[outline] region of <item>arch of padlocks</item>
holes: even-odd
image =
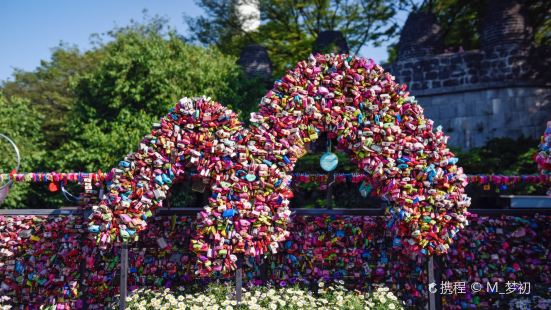
[[[102,246],[117,239],[130,240],[147,227],[147,220],[162,203],[173,181],[185,172],[196,171],[212,189],[208,204],[198,216],[197,230],[193,237],[193,250],[198,256],[198,274],[207,276],[213,272],[227,272],[235,268],[236,254],[255,256],[278,251],[278,243],[288,237],[289,208],[291,173],[297,160],[306,153],[306,144],[316,140],[322,132],[337,141],[337,147],[346,151],[361,171],[367,174],[377,194],[390,200],[388,227],[396,232],[397,240],[409,251],[420,251],[426,254],[445,253],[454,236],[467,222],[466,211],[471,201],[463,192],[468,180],[462,169],[456,166],[457,160],[446,146],[447,138],[440,129],[434,130],[432,121],[425,118],[421,107],[402,85],[395,82],[394,77],[370,60],[353,56],[332,54],[311,56],[274,83],[273,87],[261,100],[258,112],[251,114],[249,128],[240,122],[236,114],[222,105],[207,98],[181,99],[140,143],[137,151],[128,155],[107,176],[107,191],[101,201],[91,207],[94,211],[88,229]]]

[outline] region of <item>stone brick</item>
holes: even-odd
[[[468,83],[472,84],[476,84],[479,80],[478,76],[474,75],[476,76],[471,76],[468,81]]]
[[[450,75],[450,71],[446,68],[441,68],[441,69],[438,74],[438,78],[442,80],[448,79]]]
[[[450,102],[446,104],[444,104],[439,106],[439,118],[452,118],[457,116],[456,109],[457,102]]]
[[[502,99],[498,98],[494,98],[493,100],[492,98],[492,110],[493,114],[498,114],[503,112],[505,107],[503,107]]]
[[[448,87],[452,86],[456,86],[460,84],[459,83],[456,79],[449,79],[444,81],[443,82],[443,86]]]
[[[430,71],[425,73],[425,79],[433,80],[438,78],[438,72],[436,71]]]

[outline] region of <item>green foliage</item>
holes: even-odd
[[[8,136],[17,144],[22,158],[21,163],[21,169],[28,169],[41,159],[44,154],[43,146],[44,142],[41,127],[41,123],[44,117],[38,110],[36,106],[31,104],[28,100],[17,98],[8,101],[4,95],[0,92],[0,132]],[[0,159],[0,171],[6,173],[11,171],[15,166],[15,156],[11,156],[14,152],[9,145],[2,139],[3,147],[2,152],[3,156]],[[5,155],[10,153],[10,157]]]
[[[133,23],[129,26],[108,32],[107,37],[95,36],[95,48],[85,53],[63,45],[53,51],[51,59],[43,62],[35,71],[27,72],[19,70],[15,72],[13,81],[5,81],[0,88],[6,94],[1,97],[0,131],[13,137],[21,147],[24,161],[21,171],[87,171],[108,170],[113,167],[129,152],[135,150],[142,137],[149,132],[151,125],[164,115],[182,97],[209,96],[242,113],[251,112],[265,91],[266,85],[245,77],[236,63],[236,58],[224,55],[214,48],[202,48],[185,43],[175,32],[165,30],[165,21],[155,18],[145,23]],[[15,186],[4,206],[35,208],[61,206],[63,199],[59,192],[51,194],[44,185],[27,186],[22,183]],[[6,172],[14,165],[2,165],[2,170]],[[189,197],[178,197],[178,202],[187,201]],[[74,188],[69,188],[71,192],[78,193]],[[23,201],[23,191],[27,194]]]
[[[456,0],[438,0],[433,3],[432,8],[428,7],[436,14],[437,19],[443,30],[444,42],[444,46],[457,48],[461,46],[466,50],[475,49],[479,47],[479,33],[482,25],[486,3],[482,1]]]
[[[42,119],[39,126],[43,132],[46,149],[56,149],[68,140],[67,134],[64,130],[68,119],[68,112],[74,107],[75,97],[72,85],[80,75],[91,70],[103,56],[102,50],[97,50],[85,53],[81,53],[78,48],[61,45],[53,50],[50,61],[43,60],[35,71],[14,70],[13,81],[5,81],[1,87],[7,100],[19,100],[16,98],[25,98],[40,114],[49,116]],[[50,168],[49,162],[45,162],[46,169]]]
[[[132,28],[121,30],[114,34],[115,40],[101,46],[106,56],[92,70],[81,77],[75,87],[76,103],[68,130],[72,139],[60,148],[56,157],[60,159],[62,169],[78,169],[94,171],[99,168],[108,169],[120,161],[125,154],[134,150],[141,139],[149,130],[152,124],[165,114],[183,96],[189,97],[205,95],[229,105],[247,100],[250,92],[238,85],[243,79],[235,58],[225,56],[215,49],[198,47],[187,44],[177,37],[175,33],[170,33],[165,37],[160,32],[139,31]]]
[[[498,138],[490,140],[484,147],[474,148],[467,151],[456,151],[457,158],[460,158],[460,164],[468,174],[532,174],[537,173],[537,167],[534,160],[539,142],[537,139],[531,139],[522,137],[518,139],[504,138]]]
[[[518,139],[504,138],[498,138],[490,140],[484,147],[474,148],[468,151],[463,151],[455,150],[455,154],[459,159],[458,165],[462,167],[467,174],[507,175],[538,174],[537,166],[534,160],[539,142],[537,139],[531,139],[522,137]],[[491,191],[484,191],[480,185],[469,185],[468,192],[473,197],[501,194],[544,194],[546,190],[544,187],[527,184],[519,184],[509,187],[503,189],[492,185]]]
[[[461,46],[466,50],[479,48],[479,34],[482,27],[486,13],[487,1],[453,0],[436,0],[434,1],[424,1],[421,9],[428,9],[435,13],[439,22],[444,32],[444,44],[448,47],[457,47]],[[551,15],[551,2],[542,0],[530,1],[519,1],[523,7],[522,13],[525,15],[527,26],[531,28],[534,34],[534,43],[539,46],[543,45],[548,46],[551,44],[551,23],[550,19]]]
[[[296,208],[325,208],[327,205],[327,192],[326,190],[327,182],[321,184],[317,183],[297,183],[294,188],[294,197],[291,201],[291,207]],[[333,185],[332,192],[332,207],[337,208],[361,208],[373,206],[372,198],[365,198],[360,195],[359,188],[360,184],[348,182]],[[326,172],[320,167],[320,159],[325,150],[325,134],[310,148],[314,149],[312,153],[307,154],[298,161],[293,172],[300,173],[316,173],[325,174]],[[337,155],[339,163],[334,171],[336,173],[354,173],[359,172],[356,164],[353,163],[347,153],[339,150],[331,150]]]
[[[500,175],[510,175],[537,174],[537,168],[534,158],[537,152],[539,140],[519,137],[519,139],[503,138],[491,139],[485,146],[464,151],[456,149],[452,150],[459,159],[459,164],[467,174]],[[291,202],[291,207],[310,208],[326,207],[326,191],[321,188],[327,184],[309,183],[295,185],[294,197]],[[362,198],[359,192],[359,184],[345,183],[336,185],[333,189],[333,195],[334,207],[343,208],[359,208],[372,206],[373,202],[370,198]],[[517,194],[521,195],[532,194],[545,194],[546,188],[538,185],[524,184],[518,184],[504,188],[493,186],[488,190],[484,190],[480,185],[472,184],[467,187],[468,194],[475,199],[487,196],[494,196],[500,194]],[[325,173],[320,167],[319,162],[322,152],[318,152],[307,154],[298,161],[295,168],[295,172],[316,173]],[[340,162],[334,172],[358,172],[356,165],[350,161],[346,153],[336,151]]]
[[[551,47],[551,1],[539,1],[525,1],[528,5],[526,11],[527,17],[526,21],[533,29],[535,42],[537,46],[544,46]]]
[[[16,98],[9,100],[0,91],[0,133],[4,134],[14,141],[20,151],[21,159],[21,166],[19,171],[25,171],[32,168],[37,162],[41,161],[44,154],[44,145],[43,134],[41,130],[41,122],[43,117],[38,111],[36,107],[27,100]],[[0,173],[9,173],[16,168],[17,161],[15,153],[11,145],[4,139],[0,139]],[[30,190],[28,184],[23,185],[17,184],[11,187],[9,196],[2,205],[3,208],[14,208],[22,204],[25,200],[26,196]]]
[[[393,18],[399,10],[405,8],[406,1],[387,1],[383,0],[367,1],[356,0],[352,1],[332,0],[313,1],[271,0],[259,0],[261,25],[256,31],[248,32],[243,31],[243,24],[248,22],[249,17],[239,16],[235,6],[238,1],[226,0],[198,0],[197,4],[204,9],[206,15],[196,18],[186,17],[187,24],[193,34],[191,38],[204,44],[216,44],[226,53],[233,55],[238,55],[242,47],[248,43],[254,42],[265,46],[268,50],[270,58],[274,66],[274,76],[279,77],[287,67],[305,58],[311,53],[314,42],[319,32],[329,30],[336,30],[341,31],[347,40],[351,53],[358,53],[361,47],[369,43],[377,45],[396,35],[398,30],[397,24]]]

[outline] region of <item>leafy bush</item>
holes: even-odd
[[[0,132],[8,134],[20,146],[23,160],[21,171],[77,171],[92,172],[111,169],[129,152],[134,151],[142,137],[150,131],[151,125],[164,115],[182,96],[209,96],[244,114],[256,109],[257,103],[265,91],[266,85],[244,75],[234,57],[226,56],[216,49],[194,46],[185,42],[174,32],[165,29],[166,23],[157,18],[142,23],[136,23],[109,32],[105,43],[100,36],[92,50],[82,53],[75,47],[61,46],[54,50],[50,60],[44,62],[34,71],[15,70],[12,81],[3,81],[0,88],[0,118]],[[18,183],[13,188],[3,207],[14,208],[54,208],[73,203],[65,201],[59,193],[48,192],[47,185]],[[0,172],[7,173],[13,169],[13,158],[0,157]],[[9,152],[7,144],[0,140],[0,150],[4,155]],[[78,194],[79,187],[68,187],[74,194]]]
[[[34,105],[31,105],[29,101],[19,98],[14,98],[8,101],[4,95],[0,91],[0,132],[11,138],[18,147],[21,155],[21,166],[19,171],[27,171],[33,168],[35,164],[41,160],[44,153],[44,141],[40,126],[43,116]],[[0,139],[0,173],[9,173],[16,168],[17,160],[12,146],[5,139]],[[9,195],[2,205],[3,208],[14,208],[26,203],[31,187],[28,183],[11,187]],[[6,184],[3,181],[1,185]]]
[[[517,139],[505,138],[498,138],[489,140],[485,146],[464,151],[454,150],[459,160],[458,165],[462,167],[467,174],[508,175],[538,174],[537,166],[534,159],[538,149],[539,140],[535,139],[521,137]],[[540,185],[526,184],[521,183],[510,186],[505,185],[497,186],[493,186],[485,189],[479,185],[469,185],[466,190],[471,197],[488,196],[494,196],[500,194],[533,195],[544,195],[546,191],[545,187]]]
[[[68,131],[72,139],[62,146],[56,153],[63,169],[78,169],[88,171],[105,170],[115,166],[128,152],[134,151],[142,137],[149,132],[151,125],[168,112],[180,98],[206,95],[229,106],[233,105],[244,108],[241,102],[251,102],[255,100],[249,96],[256,88],[244,89],[247,84],[235,58],[224,55],[216,49],[193,46],[184,42],[173,32],[164,33],[144,27],[131,27],[114,33],[115,40],[102,46],[105,56],[96,66],[94,70],[83,75],[75,85],[76,99],[72,120],[68,127]]]

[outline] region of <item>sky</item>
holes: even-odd
[[[51,49],[57,47],[61,42],[78,46],[82,51],[91,48],[90,35],[96,33],[103,33],[112,29],[116,26],[126,26],[132,19],[140,21],[143,19],[143,10],[147,9],[149,17],[157,15],[168,18],[170,26],[185,35],[188,31],[183,18],[184,13],[193,17],[203,15],[203,10],[195,4],[195,0],[164,0],[160,1],[148,0],[96,0],[92,1],[44,0],[0,0],[0,41],[3,45],[0,49],[0,80],[5,80],[10,78],[15,68],[32,71],[39,65],[41,60],[49,60],[51,53]],[[379,47],[366,46],[360,51],[359,55],[369,57],[378,62],[387,59],[386,45]]]

